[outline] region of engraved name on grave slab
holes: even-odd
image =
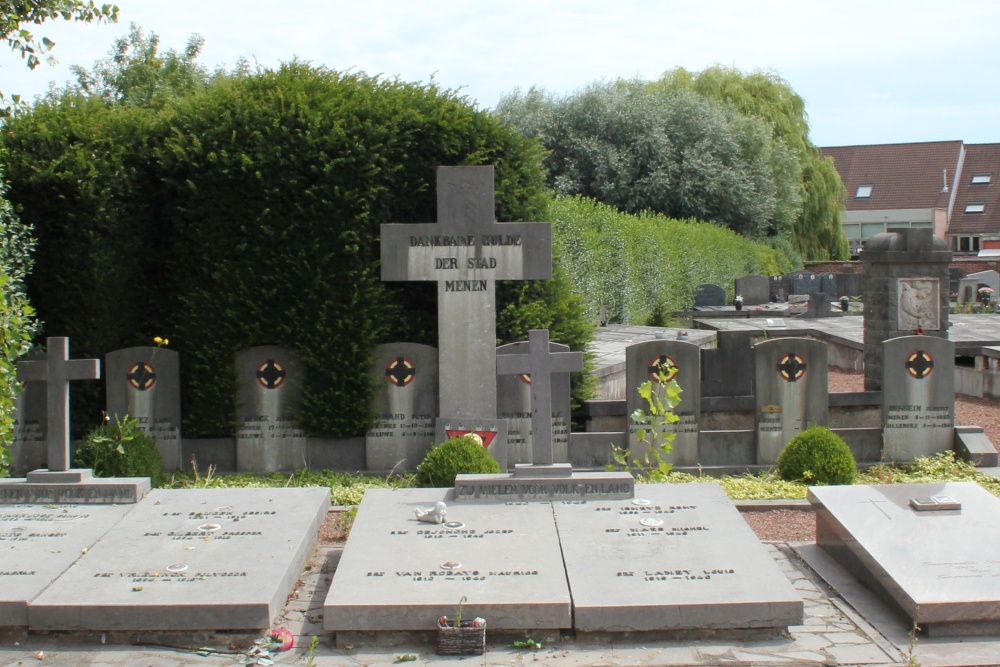
[[[137,420],[139,428],[155,439],[161,458],[163,471],[175,471],[181,467],[181,430],[179,356],[177,352],[163,347],[143,346],[118,350],[105,355],[105,370],[107,401],[107,413],[114,418],[121,418],[126,415]]]
[[[825,343],[802,338],[780,338],[759,343],[754,347],[757,448],[757,464],[773,464],[789,441],[800,432],[813,425],[825,426],[828,421],[827,348]]]
[[[366,463],[369,470],[415,469],[435,442],[435,421],[438,410],[438,359],[436,349],[430,346],[410,343],[393,343],[378,346],[373,354],[374,364],[371,370],[372,383],[377,387],[375,402],[377,422],[365,435]]]
[[[306,434],[299,428],[295,413],[301,402],[302,393],[297,381],[304,371],[304,366],[297,356],[289,350],[276,346],[258,346],[239,353],[236,358],[237,388],[237,470],[242,471],[269,472],[300,469],[307,465]]]
[[[637,488],[635,500],[562,502],[553,504],[574,603],[574,628],[584,632],[607,631],[612,632],[690,629],[781,628],[802,623],[803,602],[718,484],[692,485],[644,485]]]
[[[507,465],[532,462],[531,394],[531,374],[519,374],[513,375],[497,374],[497,386],[498,418],[506,420],[508,425],[507,446]],[[555,373],[551,375],[552,398],[552,444],[554,461],[563,462],[568,460],[569,425],[571,414],[570,373]],[[512,354],[526,354],[529,350],[529,342],[523,341],[497,347],[497,355]],[[568,352],[571,348],[562,344],[549,342],[550,352]]]
[[[628,444],[632,458],[643,457],[649,446],[639,441],[637,435],[640,430],[646,430],[645,438],[650,439],[649,425],[634,421],[631,416],[637,408],[649,415],[649,404],[638,394],[638,386],[647,381],[651,381],[655,392],[659,386],[658,369],[663,363],[674,369],[668,373],[667,380],[676,380],[682,392],[680,403],[672,410],[680,420],[675,423],[659,426],[659,433],[672,433],[676,436],[671,444],[672,451],[663,459],[677,465],[694,465],[698,463],[698,450],[700,402],[700,348],[696,344],[673,340],[654,340],[626,347],[626,417],[628,421]]]
[[[915,458],[932,456],[937,453],[951,450],[954,442],[954,342],[934,336],[902,336],[884,342],[883,383],[883,438],[886,459],[895,462],[909,462]]]
[[[483,505],[450,502],[450,489],[419,489],[393,490],[373,489],[365,494],[324,605],[324,629],[334,632],[432,630],[440,616],[454,617],[457,602],[465,596],[464,618],[485,617],[491,630],[525,630],[567,628],[571,627],[570,601],[555,524],[549,504],[519,502]],[[437,502],[447,502],[446,523],[436,524],[417,521],[414,510],[433,508]]]
[[[64,505],[56,506],[13,504],[0,506],[0,628],[23,627],[28,626],[28,605],[81,555],[84,549],[89,549],[135,505]]]
[[[261,629],[270,627],[273,617],[281,610],[310,553],[330,503],[328,489],[187,489],[183,490],[155,490],[29,606],[29,623],[34,630],[168,630]]]

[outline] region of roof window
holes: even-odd
[[[991,173],[973,173],[971,180],[971,184],[989,184],[991,181]]]
[[[865,199],[870,198],[872,193],[873,187],[872,185],[859,185],[856,191],[856,195],[855,195],[857,199]]]
[[[983,213],[985,209],[985,203],[981,202],[976,203],[967,203],[965,209],[965,213]]]

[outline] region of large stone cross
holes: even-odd
[[[532,445],[532,467],[551,469],[554,465],[552,439],[551,374],[556,373],[566,373],[584,370],[583,354],[579,352],[549,352],[549,330],[530,330],[529,335],[529,349],[527,353],[501,355],[497,357],[497,374],[529,374],[531,383]],[[521,467],[515,467],[516,472],[522,472]]]
[[[437,174],[438,223],[386,224],[381,227],[381,276],[383,281],[436,281],[438,286],[440,413],[441,418],[496,419],[496,323],[495,280],[547,279],[551,277],[551,226],[547,223],[495,223],[494,171],[492,166],[473,167],[439,167]]]
[[[69,360],[68,337],[52,337],[47,339],[47,356],[45,360],[24,361],[17,362],[17,381],[44,381],[47,385],[47,440],[48,472],[64,472],[70,470],[69,391],[69,381],[75,380],[100,379],[100,362],[96,359]]]

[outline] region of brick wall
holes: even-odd
[[[954,257],[949,266],[951,268],[959,268],[966,275],[987,270],[1000,271],[1000,262],[996,259],[973,256],[963,257]],[[804,268],[815,273],[863,273],[863,264],[859,261],[826,261],[824,262],[806,262]]]

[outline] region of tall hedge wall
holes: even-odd
[[[611,323],[658,324],[665,315],[692,308],[695,288],[701,283],[715,283],[726,289],[728,298],[733,299],[734,279],[747,274],[779,275],[795,269],[795,261],[791,256],[766,244],[751,241],[734,232],[703,222],[671,219],[659,214],[630,215],[583,197],[559,197],[550,202],[548,216],[554,226],[554,242],[575,287],[594,317],[603,303]]]
[[[71,95],[39,104],[7,125],[5,136],[11,197],[39,238],[37,265],[27,286],[50,335],[70,335],[73,357],[98,356],[120,347],[148,344],[154,336],[165,336],[181,354],[185,436],[229,435],[233,432],[234,352],[253,345],[276,344],[296,349],[308,366],[300,421],[310,434],[337,437],[358,435],[367,423],[372,390],[365,378],[373,346],[391,339],[436,342],[436,294],[433,284],[384,284],[379,281],[379,224],[390,222],[428,222],[436,219],[435,172],[437,165],[495,164],[499,220],[541,220],[545,202],[539,149],[455,93],[438,88],[290,63],[277,70],[217,76],[203,91],[171,101],[161,109],[125,108]],[[502,337],[516,334],[525,320],[546,321],[567,332],[561,339],[579,349],[587,336],[565,280],[537,286],[512,284],[501,288]],[[83,420],[93,422],[102,400],[94,383],[81,383]]]

